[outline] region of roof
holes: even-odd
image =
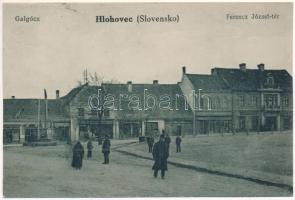
[[[84,84],[75,88],[72,89],[69,93],[59,99],[62,99],[65,104],[69,103],[78,93],[80,93],[81,90],[86,86],[88,86],[87,82],[86,84]]]
[[[177,97],[177,95],[181,96],[182,92],[178,84],[135,84],[131,83],[132,89],[131,93],[128,90],[128,84],[103,84],[104,89],[106,93],[115,96],[115,105],[119,105],[119,101],[120,95],[128,95],[128,98],[120,103],[123,109],[123,112],[119,112],[117,113],[122,116],[126,116],[137,118],[135,117],[154,118],[166,118],[164,119],[173,118],[182,118],[191,117],[191,111],[188,105],[187,109],[185,109],[185,101],[183,97]],[[144,101],[147,102],[147,95],[153,95],[156,99],[156,103],[155,109],[146,111],[141,110],[141,111],[135,110],[137,111],[130,111],[127,106],[130,101],[127,99],[131,96],[136,96],[139,98],[140,106],[143,110]],[[167,101],[171,102],[170,107],[174,110],[166,110],[160,109],[159,103],[165,101],[166,103],[161,104],[161,108],[168,105]],[[170,100],[164,97],[164,96],[168,97],[169,95]]]
[[[43,99],[4,99],[3,101],[4,113],[4,121],[38,121],[38,113],[39,107],[40,109],[40,118],[43,119],[45,118],[45,100]],[[48,99],[47,101],[48,109],[48,120],[52,120],[54,121],[61,120],[65,120],[69,118],[63,113],[65,113],[62,104],[61,100],[52,99]],[[40,102],[40,108],[39,106],[39,101]]]
[[[223,80],[216,76],[210,75],[191,74],[186,74],[186,75],[193,85],[195,89],[200,89],[208,91],[212,91],[225,90],[230,89],[228,85]]]
[[[251,91],[261,89],[261,87],[266,88],[266,83],[267,77],[272,76],[274,80],[274,84],[271,88],[279,88],[283,90],[284,91],[292,91],[292,78],[290,74],[285,70],[265,70],[261,71],[257,69],[246,69],[244,70],[228,68],[213,68],[211,73],[218,75],[221,79],[225,80],[232,89],[237,90],[242,90]]]

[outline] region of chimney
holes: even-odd
[[[257,65],[257,66],[259,70],[260,71],[264,71],[264,64],[262,63],[260,64]]]
[[[129,81],[127,82],[128,92],[132,92],[132,81]]]
[[[59,99],[59,95],[60,91],[58,90],[56,90],[56,99]]]
[[[158,80],[153,80],[153,84],[158,84]]]
[[[15,99],[15,96],[11,96],[11,99]]]
[[[240,70],[245,71],[246,69],[246,63],[243,63],[239,64],[239,66]]]
[[[183,75],[186,74],[186,67],[184,65],[182,68]]]

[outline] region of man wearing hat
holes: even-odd
[[[111,144],[109,138],[108,134],[107,136],[106,134],[105,137],[102,147],[102,152],[104,155],[104,160],[103,164],[109,164],[109,160],[110,148]]]
[[[158,171],[161,170],[161,178],[164,179],[165,175],[165,170],[166,172],[168,170],[167,165],[167,159],[169,156],[169,151],[166,143],[165,142],[165,136],[162,134],[160,137],[159,141],[154,144],[153,150],[152,155],[153,153],[154,164],[152,168],[154,171],[154,177],[156,178],[158,174]]]

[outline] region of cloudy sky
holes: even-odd
[[[185,65],[188,73],[209,74],[212,67],[238,67],[239,63],[246,62],[248,68],[256,68],[257,63],[265,63],[267,69],[285,69],[292,74],[292,3],[277,4],[273,3],[255,4],[244,3],[216,4],[195,3],[177,4],[144,3],[138,4],[120,4],[116,3],[100,4],[44,4],[5,4],[3,10],[3,38],[3,77],[4,98],[8,98],[14,94],[17,98],[43,98],[43,89],[46,88],[49,98],[54,98],[56,88],[64,95],[77,85],[77,80],[83,80],[83,71],[86,67],[89,72],[103,76],[106,80],[115,79],[123,83],[131,80],[135,83],[151,83],[153,79],[158,79],[160,83],[175,83],[181,80],[181,67]],[[118,17],[132,17],[136,20],[137,15],[157,16],[164,17],[168,15],[174,16],[179,15],[179,23],[95,23],[95,17],[100,15]],[[259,14],[279,14],[279,19],[235,20],[227,20],[227,14],[234,15],[246,15],[250,17],[252,13]],[[16,16],[33,16],[41,18],[39,22],[19,22],[15,20]]]

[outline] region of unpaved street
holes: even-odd
[[[110,165],[102,165],[103,157],[96,145],[94,152],[94,158],[91,160],[84,160],[82,171],[73,170],[70,166],[70,159],[68,159],[67,149],[66,145],[59,145],[55,147],[10,147],[4,149],[4,195],[7,197],[136,197],[134,196],[147,197],[184,196],[188,197],[193,196],[289,196],[292,194],[285,189],[269,186],[260,185],[249,181],[215,175],[212,175],[178,167],[168,166],[169,170],[165,179],[157,178],[153,178],[151,169],[152,161],[121,154],[113,150],[110,156]]]

